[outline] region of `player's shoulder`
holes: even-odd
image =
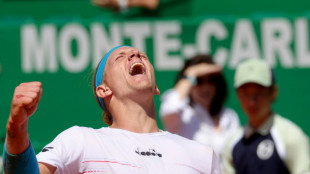
[[[63,131],[66,132],[72,132],[81,131],[79,132],[92,131],[96,129],[93,128],[81,126],[75,125],[71,127],[70,127]]]
[[[169,133],[167,133],[167,139],[169,139],[169,142],[167,143],[167,147],[173,147],[173,153],[171,154],[177,154],[177,157],[181,158],[175,160],[181,160],[183,164],[184,160],[190,166],[192,166],[200,171],[207,171],[214,167],[218,160],[212,148],[208,146],[198,142],[185,138],[175,134]]]
[[[92,128],[88,127],[79,126],[75,125],[75,126],[70,127],[61,132],[58,136],[72,138],[80,138],[78,139],[82,138],[88,134],[90,134],[94,133],[97,129]]]
[[[170,138],[174,141],[174,145],[169,145],[174,148],[174,153],[178,154],[182,154],[183,156],[184,157],[194,165],[204,170],[211,167],[210,165],[213,163],[213,160],[217,160],[214,162],[218,161],[214,151],[211,147],[201,143],[179,136],[180,135],[171,134],[170,136],[174,138]]]
[[[209,153],[209,154],[213,153],[213,152],[212,148],[208,146],[193,140],[188,139],[179,135],[168,132],[167,134],[174,143],[175,144],[178,146],[183,147],[185,149],[187,149],[193,152],[197,151],[198,152],[205,153]]]

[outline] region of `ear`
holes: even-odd
[[[156,84],[155,87],[155,92],[154,90],[155,95],[159,95],[160,93],[159,89],[158,88]]]
[[[101,98],[105,98],[111,96],[113,93],[109,87],[104,83],[100,85],[96,88],[96,92],[97,96]]]

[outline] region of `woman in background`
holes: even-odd
[[[178,74],[176,83],[173,89],[170,89],[163,94],[161,100],[160,115],[163,123],[166,130],[171,132],[207,145],[211,146],[214,150],[221,162],[222,151],[228,138],[238,129],[240,124],[239,122],[238,115],[231,109],[225,107],[224,104],[227,97],[227,85],[223,75],[219,66],[214,64],[211,56],[205,55],[198,55],[186,61],[183,68]]]

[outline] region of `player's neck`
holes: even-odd
[[[151,121],[139,122],[140,121],[135,122],[135,120],[131,120],[126,123],[123,122],[125,121],[116,121],[112,123],[111,128],[116,128],[125,130],[137,133],[151,133],[158,132],[160,131],[157,125],[156,121]]]
[[[137,103],[133,102],[119,103],[118,107],[113,107],[117,109],[111,111],[111,113],[113,117],[113,123],[110,127],[122,129],[138,133],[148,133],[155,132],[159,131],[157,124],[156,119],[155,107],[153,101],[148,105],[141,105]]]

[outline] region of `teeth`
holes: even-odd
[[[141,63],[134,63],[131,67],[129,72],[132,76],[133,72],[133,70],[134,70],[136,66],[139,66],[137,67],[141,69],[139,69],[138,70],[140,72],[137,73],[137,70],[136,70],[135,74],[140,74],[144,74],[145,73],[145,69],[143,64]]]

